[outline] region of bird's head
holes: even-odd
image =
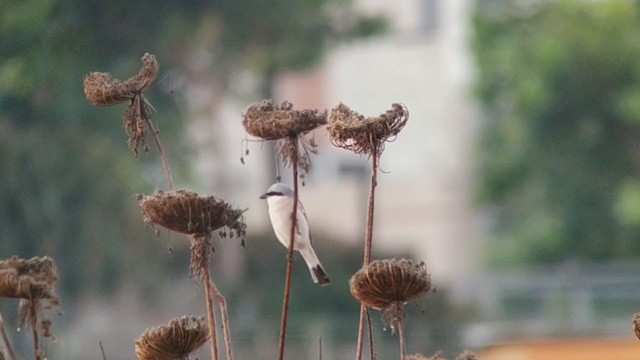
[[[265,194],[261,195],[259,199],[266,199],[270,197],[283,196],[293,196],[293,192],[291,188],[287,185],[283,183],[276,183],[272,185],[271,185]]]

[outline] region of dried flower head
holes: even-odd
[[[640,339],[640,313],[635,313],[633,317],[633,330],[637,338]]]
[[[416,300],[426,294],[431,289],[431,281],[424,262],[417,264],[410,260],[404,259],[386,259],[384,260],[375,260],[361,268],[350,280],[350,290],[352,295],[365,306],[379,310],[383,310],[395,303],[402,304]]]
[[[152,107],[143,95],[144,91],[152,85],[159,73],[159,65],[155,56],[146,52],[142,58],[142,66],[138,74],[123,82],[112,78],[109,73],[97,72],[90,73],[84,80],[84,89],[85,95],[89,102],[96,106],[110,106],[129,101],[129,107],[123,118],[123,127],[129,139],[128,144],[137,157],[139,147],[144,146],[146,131]]]
[[[392,104],[392,108],[384,113],[376,117],[367,118],[350,109],[342,103],[331,110],[328,122],[328,130],[330,139],[335,146],[350,150],[358,154],[363,154],[370,155],[374,153],[379,154],[384,150],[384,144],[391,138],[397,135],[406,124],[409,114],[407,109],[404,105],[396,103]]]
[[[119,104],[132,99],[152,85],[157,77],[159,70],[159,65],[154,54],[145,53],[141,60],[143,64],[138,74],[123,82],[112,78],[111,74],[102,72],[92,72],[84,79],[84,91],[87,99],[93,106],[109,106]]]
[[[251,105],[246,112],[244,116],[243,125],[248,134],[267,140],[274,140],[295,137],[313,130],[322,125],[326,124],[327,115],[326,111],[322,113],[312,110],[304,110],[298,111],[292,109],[292,104],[288,102],[284,102],[280,105],[276,105],[272,100],[267,100],[257,104]]]
[[[383,311],[385,322],[394,333],[405,320],[404,304],[416,300],[426,294],[431,289],[431,282],[424,263],[414,264],[412,260],[402,259],[387,259],[383,260],[376,260],[360,269],[350,280],[350,290],[353,297],[368,307]]]
[[[244,116],[243,125],[247,133],[266,140],[279,140],[277,146],[277,152],[285,165],[295,163],[299,166],[303,173],[310,170],[310,154],[317,154],[316,145],[312,139],[306,139],[303,135],[327,123],[327,111],[321,113],[316,110],[293,110],[292,103],[284,102],[280,105],[275,105],[272,100],[267,100],[250,106]]]
[[[457,357],[456,356],[456,360],[477,360],[477,359],[476,355],[472,352],[468,350],[466,350]]]
[[[208,235],[212,232],[223,227],[229,228],[232,234],[242,238],[246,233],[246,226],[243,220],[243,210],[234,209],[227,203],[212,196],[201,196],[196,193],[185,190],[177,190],[164,192],[159,190],[149,196],[138,195],[138,201],[145,223],[160,225],[170,230],[191,235]]]
[[[31,299],[45,299],[59,301],[55,291],[55,286],[58,280],[58,276],[55,264],[52,258],[46,256],[44,257],[35,257],[27,260],[14,257],[10,259],[0,261],[0,297]]]
[[[144,332],[141,337],[135,340],[135,353],[139,360],[168,360],[187,359],[189,354],[195,351],[205,344],[208,338],[208,328],[204,317],[186,316],[172,320],[167,324],[149,329]]]
[[[441,351],[436,352],[433,356],[426,356],[418,353],[410,355],[406,357],[406,360],[446,360],[442,355]]]

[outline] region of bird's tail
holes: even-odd
[[[319,260],[312,247],[309,247],[304,249],[300,249],[300,252],[306,263],[308,267],[313,281],[323,286],[328,286],[331,282]]]

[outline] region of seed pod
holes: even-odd
[[[288,102],[284,102],[280,105],[275,105],[272,100],[267,100],[249,107],[244,116],[243,125],[248,134],[267,140],[274,140],[297,136],[308,132],[315,129],[320,126],[326,124],[327,115],[326,111],[322,113],[312,110],[304,110],[298,111],[292,109],[292,104]]]
[[[208,327],[204,317],[186,316],[182,316],[184,317],[172,319],[168,324],[152,328],[145,331],[140,338],[135,340],[135,353],[139,360],[167,360],[186,359],[190,353],[195,351],[205,344],[208,338]]]
[[[409,114],[408,110],[404,105],[396,103],[392,104],[392,108],[384,113],[376,117],[367,118],[350,109],[342,103],[331,110],[328,121],[328,127],[329,137],[334,146],[340,147],[361,154],[371,155],[375,152],[379,154],[384,150],[384,144],[391,138],[397,135],[406,124]]]
[[[154,55],[145,53],[141,60],[143,64],[138,74],[123,82],[112,78],[111,74],[103,72],[92,72],[84,79],[84,91],[87,99],[93,106],[109,106],[118,104],[132,99],[137,95],[141,93],[153,84],[159,72],[159,65]]]
[[[153,195],[147,196],[138,195],[138,202],[143,216],[144,222],[148,224],[157,224],[170,230],[191,235],[208,235],[213,231],[226,227],[242,233],[246,227],[242,218],[243,210],[234,209],[227,203],[212,196],[200,196],[196,193],[186,190],[166,191],[156,191]]]
[[[424,263],[414,264],[412,260],[402,259],[386,259],[384,260],[376,260],[360,269],[350,280],[350,290],[353,297],[368,307],[383,311],[396,302],[402,304],[416,300],[426,294],[431,289],[431,280]]]

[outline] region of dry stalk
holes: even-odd
[[[293,154],[291,166],[292,166],[294,191],[293,206],[291,216],[290,242],[289,243],[287,261],[285,283],[283,300],[281,324],[279,339],[279,354],[278,359],[283,360],[284,358],[286,335],[290,297],[293,264],[294,244],[294,239],[297,219],[298,199],[298,158],[297,154]],[[297,137],[290,140],[294,145],[295,152],[297,150]]]
[[[379,158],[383,151],[385,143],[396,136],[405,127],[409,114],[404,104],[393,104],[391,109],[377,117],[367,118],[350,109],[345,104],[340,104],[331,110],[328,122],[329,137],[334,145],[360,154],[370,155],[372,161],[371,180],[369,196],[364,251],[364,266],[371,262],[375,195],[375,189],[377,185],[377,174]],[[366,305],[361,306],[356,352],[356,359],[361,360],[364,346],[365,320],[371,329],[370,319],[367,315]],[[373,341],[373,334],[369,330],[371,360],[374,356]]]
[[[4,321],[1,312],[0,315],[0,334],[1,336],[6,349],[10,360],[15,360],[17,359],[14,351],[12,346],[5,329],[4,325]]]
[[[208,290],[212,293],[212,297],[217,300],[220,308],[221,316],[223,324],[223,333],[225,344],[227,360],[233,360],[233,350],[231,341],[230,326],[228,311],[226,300],[219,290],[211,280],[210,286]]]

